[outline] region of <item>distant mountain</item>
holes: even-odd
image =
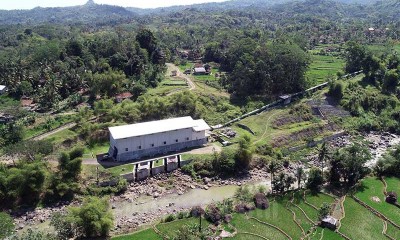
[[[85,5],[69,7],[45,8],[38,7],[30,10],[12,10],[8,11],[4,10],[0,10],[0,24],[23,24],[28,23],[28,24],[51,23],[82,23],[105,22],[113,22],[131,18],[135,15],[133,13],[122,7],[116,6],[95,4],[92,0],[89,0]]]

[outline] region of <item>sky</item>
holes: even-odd
[[[118,5],[120,6],[129,7],[150,8],[163,7],[177,5],[187,5],[199,3],[212,2],[222,2],[227,0],[94,0],[95,3],[102,4]],[[0,0],[0,9],[5,9],[9,10],[14,9],[31,9],[39,6],[42,7],[53,7],[72,6],[85,4],[88,0]]]

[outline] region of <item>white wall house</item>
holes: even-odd
[[[6,86],[2,85],[0,85],[0,95],[4,94],[6,92],[7,88]]]
[[[118,161],[128,161],[167,153],[193,147],[201,146],[207,143],[207,132],[210,128],[206,122],[202,119],[194,120],[190,117],[182,117],[180,118],[176,118],[157,121],[146,122],[109,128],[110,136],[110,143],[109,156]]]

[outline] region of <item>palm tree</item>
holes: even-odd
[[[298,189],[300,189],[301,181],[303,179],[304,175],[304,171],[302,167],[298,167],[296,171],[296,175],[298,184]]]
[[[278,170],[279,166],[277,161],[275,160],[271,160],[268,165],[267,167],[269,172],[271,173],[271,187],[273,190],[273,181],[275,172]]]
[[[324,142],[319,150],[318,156],[318,160],[321,164],[322,170],[322,179],[324,179],[324,174],[325,160],[328,154],[328,150],[325,142]]]

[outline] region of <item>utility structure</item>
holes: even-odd
[[[208,124],[202,119],[194,120],[190,116],[184,117],[176,118],[119,126],[109,128],[110,136],[110,146],[108,154],[115,160],[120,162],[136,160],[146,157],[151,157],[190,148],[202,146],[208,142],[208,131],[210,128]]]

